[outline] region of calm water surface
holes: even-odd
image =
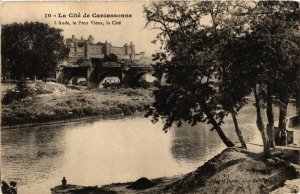
[[[209,131],[211,127],[201,124],[194,127],[184,126],[180,128],[173,128],[167,133],[162,132],[162,123],[153,124],[147,118],[137,117],[119,119],[88,121],[82,121],[74,123],[45,126],[3,130],[1,146],[2,156],[2,178],[7,181],[14,180],[18,182],[18,193],[23,194],[50,194],[50,188],[59,184],[64,175],[70,184],[91,185],[101,185],[116,182],[122,182],[133,181],[141,177],[156,178],[156,177],[176,175],[192,171],[225,148],[215,131]],[[247,111],[238,119],[243,123],[242,128],[246,141],[250,141],[256,129],[253,125],[254,113]],[[235,134],[230,121],[223,128],[228,136],[237,141]]]

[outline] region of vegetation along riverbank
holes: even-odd
[[[39,82],[35,84],[28,84],[26,89],[30,94],[26,98],[18,99],[6,99],[7,102],[2,104],[2,126],[9,126],[38,123],[58,121],[91,117],[95,116],[100,117],[106,117],[120,115],[131,115],[135,113],[143,111],[148,104],[152,102],[151,89],[146,89],[140,88],[136,89],[128,88],[92,89],[88,89],[84,87],[68,87],[64,85],[52,82]],[[6,90],[2,91],[2,103],[4,100],[5,95],[9,92],[16,91],[12,95],[19,93],[18,89],[12,87]]]

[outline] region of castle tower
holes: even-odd
[[[126,55],[130,54],[128,52],[128,46],[127,42],[124,46],[125,50],[125,55]]]
[[[132,40],[129,46],[130,50],[130,57],[131,61],[134,61],[135,59],[135,46],[132,42]]]
[[[90,45],[89,40],[86,40],[85,42],[85,46],[84,50],[86,59],[89,59]]]
[[[75,41],[74,44],[74,51],[76,57],[77,54],[77,46],[78,46],[76,41],[74,40]]]
[[[90,36],[89,34],[88,41],[90,44],[94,44],[94,38],[91,34]]]
[[[106,41],[105,40],[104,47],[104,53],[107,57],[109,55],[110,51],[110,44]]]

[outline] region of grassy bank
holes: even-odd
[[[118,194],[129,193],[133,194],[152,193],[170,193],[174,194],[181,193],[189,193],[191,194],[202,193],[261,193],[266,194],[271,192],[278,193],[283,190],[287,193],[295,193],[299,192],[299,170],[299,151],[293,150],[273,150],[271,159],[265,160],[263,159],[261,154],[254,153],[236,148],[226,148],[223,152],[216,156],[194,171],[185,175],[173,177],[166,177],[150,180],[144,178],[140,179],[135,182],[123,183],[115,183],[99,187],[84,187],[71,185],[64,189],[58,186],[50,190],[53,194],[64,193],[84,193],[88,189],[90,194],[103,193],[113,193]]]
[[[94,89],[90,90],[86,89],[77,89],[66,87],[62,85],[54,83],[40,83],[38,84],[34,84],[30,86],[35,90],[40,90],[44,91],[43,93],[38,95],[21,100],[16,100],[7,105],[2,105],[2,126],[21,125],[21,124],[36,123],[83,118],[93,116],[102,116],[104,117],[118,115],[131,115],[137,112],[143,111],[147,105],[152,101],[150,89],[146,89],[117,88],[113,89]]]

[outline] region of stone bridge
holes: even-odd
[[[82,77],[86,78],[88,87],[96,87],[107,77],[118,77],[122,85],[132,86],[136,85],[141,77],[146,74],[152,74],[154,68],[150,65],[144,65],[132,63],[112,62],[106,62],[101,64],[95,65],[91,63],[82,64],[78,65],[61,65],[57,70],[56,75],[56,79],[58,83],[68,84],[71,80],[75,84],[77,83],[77,79]]]

